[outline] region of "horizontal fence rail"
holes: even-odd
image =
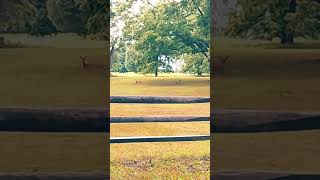
[[[212,130],[215,132],[223,132],[233,133],[243,132],[241,133],[250,132],[263,132],[286,131],[311,130],[316,129],[320,129],[320,112],[290,112],[282,111],[244,110],[230,110],[216,110],[212,112],[211,117],[214,121],[211,125]]]
[[[181,96],[173,96],[169,97],[161,96],[111,96],[110,98],[110,102],[113,103],[137,103],[156,104],[178,104],[197,103],[209,103],[210,101],[210,97],[201,97]]]
[[[18,108],[0,108],[0,131],[13,131],[36,132],[108,132],[109,127],[108,122],[108,115],[107,110],[102,108],[88,109],[50,109]]]
[[[151,136],[133,137],[116,137],[110,138],[110,143],[133,143],[152,142],[169,142],[186,141],[198,141],[209,140],[211,136],[207,135],[192,135],[194,136],[188,135],[190,136]]]
[[[169,97],[161,96],[110,96],[110,103],[132,103],[155,104],[180,104],[203,103],[209,103],[211,98],[207,97],[202,97],[180,96],[173,96]],[[153,136],[131,137],[114,137],[110,138],[110,143],[134,143],[155,142],[167,142],[190,141],[194,141],[209,140],[211,136],[207,135],[190,135],[186,136]],[[156,122],[191,122],[210,121],[210,117],[183,116],[159,116],[155,117],[110,117],[110,123],[135,123]]]
[[[163,116],[159,117],[111,117],[111,123],[136,123],[153,122],[195,122],[210,121],[210,117],[205,117],[187,116]]]

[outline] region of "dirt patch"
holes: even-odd
[[[189,173],[193,173],[208,172],[210,169],[210,157],[208,156],[204,156],[199,158],[188,157],[184,157],[165,159],[157,159],[149,157],[145,157],[140,159],[132,160],[124,160],[118,163],[121,165],[135,170],[140,172],[147,171],[153,168],[158,164],[174,164],[178,165],[176,167],[185,167],[185,170],[189,172]],[[180,168],[176,170],[178,171],[182,169]]]
[[[155,166],[155,161],[150,158],[143,158],[145,159],[137,160],[125,160],[122,162],[120,164],[127,167],[132,168],[141,172],[144,171],[146,171],[150,169]]]

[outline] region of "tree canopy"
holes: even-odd
[[[278,37],[281,41],[281,44],[289,44],[293,43],[295,38],[299,37],[308,38],[319,38],[320,32],[320,3],[315,0],[258,0],[254,1],[250,0],[238,0],[238,4],[239,6],[231,16],[229,26],[227,32],[230,36],[237,37],[257,39],[271,40]]]
[[[138,14],[126,19],[125,22],[124,32],[121,40],[125,42],[125,46],[134,49],[134,57],[139,59],[137,71],[145,73],[153,73],[157,76],[159,70],[168,71],[171,69],[170,64],[176,59],[184,59],[182,55],[186,58],[185,54],[202,54],[202,58],[196,60],[203,64],[209,64],[203,62],[205,61],[209,62],[210,20],[210,0],[184,0],[182,1],[164,1],[156,5],[146,4],[148,6]],[[197,74],[201,75],[204,72],[202,66],[198,66],[199,62],[193,61],[185,61],[185,63],[191,64],[182,70],[194,73],[192,68],[197,67],[198,69]],[[201,56],[193,56],[197,58]],[[130,52],[128,56],[131,56]]]

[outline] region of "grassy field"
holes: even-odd
[[[106,78],[106,73],[101,71],[82,70],[79,55],[94,55],[103,53],[105,49],[99,48],[60,48],[33,48],[11,49],[0,49],[0,107],[33,107],[37,108],[90,107],[106,107],[106,91],[107,87]],[[106,141],[107,135],[102,133],[24,133],[0,132],[0,158],[2,162],[0,166],[0,172],[102,172],[106,172],[105,158],[107,154],[107,150]],[[82,41],[82,45],[86,43]]]
[[[40,108],[61,107],[104,107],[106,95],[106,73],[101,71],[81,70],[79,55],[94,55],[103,53],[103,49],[85,48],[25,48],[21,49],[0,49],[1,60],[0,73],[1,90],[0,107],[36,107]],[[10,163],[0,165],[0,172],[82,172],[93,171],[104,172],[106,167],[103,156],[107,154],[105,140],[107,136],[102,133],[85,134],[77,133],[14,133],[2,132],[0,135],[2,148],[0,150],[0,159]],[[163,176],[171,176],[172,172],[177,177],[209,177],[209,142],[198,142],[194,143],[182,143],[114,145],[111,149],[113,177],[122,178],[133,176],[139,178],[156,177],[160,169]],[[111,95],[190,95],[209,96],[209,77],[198,78],[185,76],[152,78],[152,77],[138,76],[134,77],[111,77]],[[114,125],[110,128],[112,136],[195,134],[209,134],[209,123],[172,123],[156,124],[148,123],[146,124],[130,124]],[[197,108],[193,105],[136,105],[136,109],[130,106],[114,104],[111,108],[112,115],[123,116],[146,115],[152,116],[156,114],[177,115],[194,115],[209,116],[209,104],[197,104]],[[148,163],[143,160],[152,158],[154,160],[148,170],[143,173],[140,168],[146,168],[139,162]],[[180,85],[175,83],[181,79]],[[133,146],[137,151],[131,151]],[[181,146],[185,148],[180,150]]]
[[[101,173],[106,171],[106,165],[105,165],[108,149],[107,151],[106,141],[107,135],[104,133],[44,133],[0,132],[0,158],[2,163],[0,163],[0,173],[8,172],[12,173],[23,172],[45,173],[68,172],[97,172]]]
[[[226,65],[224,74],[214,78],[212,86],[215,108],[230,108],[241,109],[245,108],[252,109],[283,110],[312,111],[320,111],[320,106],[318,105],[320,97],[319,90],[320,92],[320,51],[317,49],[274,49],[252,48],[235,48],[217,47],[216,53],[231,56]]]
[[[308,131],[261,133],[244,133],[224,134],[217,133],[213,134],[213,143],[211,145],[211,150],[214,155],[215,171],[231,170],[240,171],[268,171],[296,173],[311,173],[319,174],[320,170],[319,164],[320,158],[319,154],[320,150],[320,144],[319,140],[320,136],[320,130],[312,130]]]
[[[111,179],[142,179],[165,178],[176,179],[180,178],[187,179],[209,179],[209,158],[210,150],[208,141],[202,142],[185,142],[163,143],[148,143],[126,144],[112,144],[110,153],[111,159]],[[115,76],[111,78],[111,95],[149,95],[172,96],[209,96],[209,77],[195,77],[179,75],[164,75],[157,78],[137,75],[133,76],[128,76]],[[200,122],[198,123],[148,123],[114,124],[111,125],[111,137],[128,136],[153,136],[176,135],[209,134],[209,122]],[[142,104],[127,105],[121,104],[111,104],[111,116],[160,116],[164,115],[181,116],[185,115],[196,116],[209,116],[210,108],[208,103],[200,104],[172,104],[168,105],[164,104],[157,105],[157,104],[146,105]]]
[[[211,84],[213,96],[213,108],[220,109],[246,109],[269,110],[282,111],[280,110],[297,111],[309,111],[320,112],[319,102],[320,98],[320,59],[319,42],[299,42],[298,46],[287,49],[284,48],[280,49],[273,45],[266,46],[256,45],[253,47],[243,47],[243,44],[236,44],[242,41],[237,41],[234,43],[228,40],[219,39],[215,51],[217,55],[229,55],[230,58],[225,67],[225,72],[216,76]],[[210,148],[215,156],[215,171],[228,170],[267,171],[301,172],[314,173],[320,173],[320,167],[316,164],[320,161],[318,152],[320,145],[318,140],[320,133],[319,129],[311,131],[284,132],[262,133],[237,133],[233,134],[217,133],[213,135],[213,143]],[[255,44],[252,42],[246,42],[249,44]],[[221,43],[225,40],[225,44]]]
[[[320,53],[318,49],[264,49],[260,47],[241,48],[237,47],[218,47],[215,51],[219,54],[230,55],[230,60],[226,65],[225,73],[217,76],[213,79],[211,87],[213,94],[214,108],[256,109],[306,111],[320,111],[318,104],[320,87],[320,62]],[[106,73],[101,71],[85,71],[80,68],[80,55],[93,55],[105,53],[99,45],[84,49],[82,43],[76,43],[79,48],[71,48],[73,43],[66,43],[64,48],[42,48],[0,49],[0,95],[0,107],[105,107]],[[105,143],[106,134],[56,133],[15,133],[1,132],[0,137],[0,159],[7,163],[0,164],[0,172],[20,172],[105,171],[104,156],[106,154]],[[210,145],[216,160],[215,170],[261,170],[284,171],[319,172],[319,134],[318,130],[310,131],[266,133],[228,134],[214,134],[214,143]],[[163,177],[191,179],[209,178],[209,141],[187,143],[167,143],[123,144],[111,145],[111,161],[112,177],[122,179],[144,179]],[[117,76],[111,77],[111,95],[166,95],[209,96],[209,77],[171,76],[163,76],[156,78],[141,76]],[[111,136],[166,135],[207,134],[209,130],[209,123],[145,123],[141,124],[115,124],[111,126]],[[112,104],[110,113],[114,116],[126,116],[185,115],[209,116],[209,104],[183,105],[128,105]],[[59,46],[61,42],[54,42],[55,46]]]
[[[21,49],[0,49],[0,61],[1,65],[0,72],[0,82],[1,86],[0,91],[0,106],[5,107],[92,107],[104,107],[105,103],[107,85],[106,80],[106,72],[100,71],[86,70],[81,69],[81,62],[79,58],[80,55],[88,55],[103,54],[103,49],[89,49],[45,48],[25,48]]]

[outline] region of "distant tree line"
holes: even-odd
[[[41,36],[59,33],[77,33],[84,36],[90,34],[98,35],[101,31],[96,28],[102,26],[109,27],[108,23],[109,15],[109,1],[97,0],[20,0],[0,0],[1,16],[10,19],[7,21],[0,21],[0,33],[28,33],[34,35],[39,35]],[[101,14],[96,18],[96,13]]]
[[[231,15],[229,27],[226,34],[232,37],[236,37],[256,39],[271,40],[275,38],[279,38],[281,43],[287,45],[293,44],[295,39],[299,37],[306,38],[320,38],[320,0],[243,0],[238,0],[238,7]]]

